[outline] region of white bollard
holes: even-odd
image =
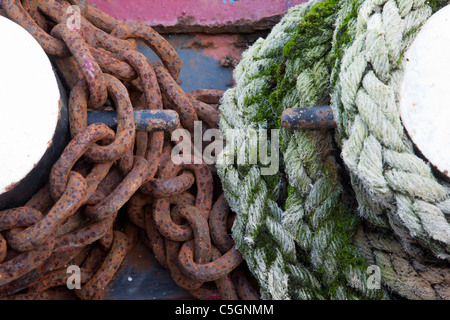
[[[450,5],[439,11],[430,18],[422,28],[404,57],[405,65],[405,72],[400,91],[400,110],[403,124],[408,134],[418,149],[431,165],[441,173],[443,177],[449,179],[450,165]]]
[[[36,40],[22,27],[6,18],[0,16],[0,175],[0,210],[24,204],[43,184],[48,177],[49,170],[61,153],[68,139],[67,109],[67,101],[63,90],[58,81],[48,57]]]

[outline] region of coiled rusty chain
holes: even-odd
[[[198,164],[177,164],[171,156],[173,144],[169,135],[171,129],[153,132],[136,131],[134,110],[154,110],[173,109],[178,113],[181,123],[179,127],[194,133],[194,122],[200,119],[210,128],[218,128],[219,116],[218,104],[224,92],[217,90],[197,90],[186,94],[177,83],[182,63],[174,48],[160,35],[150,27],[140,22],[120,22],[82,0],[2,0],[2,6],[8,18],[25,28],[39,43],[55,64],[70,91],[69,104],[69,122],[72,139],[52,168],[48,183],[22,207],[0,211],[0,299],[54,299],[51,289],[65,285],[68,278],[67,265],[80,266],[82,288],[73,292],[81,299],[104,299],[106,286],[113,278],[126,256],[140,239],[150,248],[158,262],[169,271],[174,281],[198,299],[259,299],[256,287],[242,263],[242,258],[229,234],[234,219],[212,169],[202,161]],[[88,125],[87,116],[88,110],[112,110],[117,110],[117,127],[115,131],[100,122]],[[136,40],[141,40],[155,52],[163,63],[150,63],[144,55],[137,51]],[[78,6],[80,14],[80,27],[67,24],[70,5]],[[122,211],[126,222],[118,223]]]

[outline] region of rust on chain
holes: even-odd
[[[72,138],[83,131],[87,126],[87,108],[89,93],[87,85],[84,81],[79,81],[73,88],[70,93],[69,98],[68,108],[69,112],[69,120],[70,130]]]
[[[45,261],[45,263],[38,268],[42,274],[46,274],[52,271],[66,266],[70,263],[77,265],[81,265],[87,255],[88,251],[86,248],[79,248],[81,249],[69,251],[71,252],[53,253],[50,258]]]
[[[170,206],[171,204],[169,198],[158,198],[153,205],[153,220],[159,232],[166,238],[173,241],[183,242],[193,238],[193,232],[191,227],[187,223],[182,225],[176,224],[172,219],[170,215]]]
[[[153,132],[149,134],[149,138],[148,147],[146,151],[145,157],[149,162],[150,166],[149,170],[149,174],[147,180],[153,179],[159,168],[160,158],[162,153],[164,142],[164,132]]]
[[[133,195],[141,186],[146,179],[148,174],[149,166],[148,161],[140,157],[135,157],[134,165],[132,170],[109,196],[101,202],[94,206],[87,206],[85,210],[86,214],[95,221],[100,221],[107,218],[120,209]]]
[[[68,278],[72,275],[69,273],[67,273],[67,268],[60,268],[62,269],[55,270],[42,277],[40,281],[36,284],[29,288],[27,294],[35,294],[42,293],[51,288],[59,286],[63,286],[67,284]],[[80,284],[84,284],[93,276],[92,272],[87,271],[83,270],[80,270]]]
[[[44,218],[37,223],[25,229],[26,230],[14,229],[10,230],[7,235],[8,245],[14,249],[20,251],[26,251],[31,250],[37,246],[42,245],[46,239],[53,235],[57,227],[65,220],[76,212],[82,206],[86,193],[86,181],[79,173],[72,171],[69,177],[69,181],[63,194]]]
[[[0,264],[5,260],[7,253],[7,245],[6,241],[2,235],[0,233]]]
[[[31,286],[39,281],[39,279],[44,275],[40,271],[40,267],[30,271],[16,279],[0,287],[0,296],[7,295],[13,295]]]
[[[67,10],[64,10],[63,6],[61,3],[51,0],[39,0],[37,4],[40,11],[51,19],[56,24],[60,23],[64,21],[68,21],[67,16],[66,14]]]
[[[234,245],[234,241],[229,235],[227,229],[227,225],[228,215],[230,211],[230,208],[223,193],[217,200],[212,208],[209,220],[210,231],[211,237],[215,246],[223,253],[225,253],[231,249]]]
[[[180,194],[179,194],[169,197],[169,200],[171,204],[178,205],[186,205],[195,206],[195,202],[196,200],[194,195],[188,192],[184,192]]]
[[[69,254],[53,254],[39,267],[33,270],[11,282],[6,285],[0,287],[0,296],[5,295],[10,295],[15,294],[38,283],[45,275],[52,271],[60,268],[65,267],[72,261],[75,261],[71,264],[76,264],[75,257],[81,256],[80,252],[81,250],[77,251],[74,251]]]
[[[189,96],[196,100],[200,101],[207,104],[212,104],[219,105],[224,94],[224,91],[220,90],[210,89],[197,89],[197,90],[190,91]]]
[[[42,245],[33,250],[22,253],[15,257],[0,264],[0,286],[7,284],[12,281],[19,278],[32,270],[37,268],[45,262],[51,255],[54,242],[54,238],[49,237]]]
[[[125,81],[131,81],[137,78],[137,74],[133,68],[127,63],[114,57],[114,55],[104,49],[91,47],[90,49],[91,53],[94,58],[98,63],[103,72],[108,73],[113,75],[119,79]]]
[[[153,68],[155,72],[162,92],[172,105],[173,109],[178,112],[182,126],[186,129],[192,134],[194,133],[194,122],[198,121],[198,117],[194,107],[186,93],[182,90],[178,84],[166,69],[161,64],[157,63],[152,63]]]
[[[149,133],[147,132],[136,132],[135,147],[135,154],[136,156],[145,157],[146,152],[148,144],[149,137]]]
[[[138,242],[139,240],[139,232],[140,228],[138,227],[128,219],[127,218],[124,225],[123,232],[128,240],[128,247],[127,252],[130,253],[134,248]]]
[[[166,162],[171,160],[172,146],[171,142],[167,141],[165,141],[163,147],[163,148],[160,159],[160,166],[161,168],[165,167],[166,163]],[[158,177],[159,175],[161,170],[158,171]],[[167,140],[169,140],[168,138]]]
[[[172,178],[164,179],[153,179],[148,182],[141,187],[141,191],[146,194],[152,196],[156,198],[176,196],[191,188],[195,181],[194,175],[191,172],[187,171],[181,173],[181,175]]]
[[[101,192],[102,194],[106,196],[111,194],[113,190],[115,190],[117,187],[122,181],[124,177],[121,173],[119,168],[117,166],[113,166],[109,173],[107,175],[102,181],[99,185],[97,191]],[[98,203],[97,201],[94,205]]]
[[[91,5],[88,5],[88,11],[87,11],[85,16],[87,20],[88,20],[97,27],[102,30],[110,34],[119,23],[119,21],[111,16]]]
[[[133,50],[137,50],[137,43],[133,40],[123,40],[111,35],[95,26],[82,15],[81,16],[81,30],[79,30],[83,35],[87,43],[92,47],[100,47],[112,52],[126,49]],[[39,9],[46,15],[56,23],[60,23],[68,21],[68,7],[70,4],[66,2],[58,2],[54,0],[39,0]]]
[[[66,268],[68,264],[80,265],[84,260],[86,256],[87,250],[77,250],[79,251],[74,251],[69,254],[52,254],[42,265],[37,268],[32,270],[24,275],[12,281],[7,284],[0,287],[0,296],[7,295],[12,295],[17,293],[38,283],[45,275],[54,270],[65,267]]]
[[[105,219],[99,222],[90,224],[71,233],[66,234],[58,237],[55,240],[54,252],[66,252],[75,250],[86,246],[93,243],[98,240],[105,236],[110,230],[110,229],[113,224],[115,216],[113,215],[111,218]]]
[[[97,190],[95,190],[87,200],[85,204],[88,205],[95,205],[100,202],[104,200],[106,197],[101,191]]]
[[[86,223],[88,219],[82,214],[83,213],[79,211],[74,214],[68,218],[62,223],[58,226],[54,232],[54,236],[57,237],[70,233],[74,231]]]
[[[131,171],[134,163],[134,155],[135,135],[132,140],[132,143],[128,146],[123,155],[119,160],[118,166],[122,174],[125,176]]]
[[[43,31],[47,32],[48,28],[48,25],[46,19],[38,9],[38,0],[21,0],[21,3],[26,12],[30,15],[29,16],[33,18],[36,23]]]
[[[203,217],[207,220],[209,218],[210,210],[212,206],[213,186],[213,179],[209,170],[205,164],[195,165],[197,164],[184,164],[176,165],[173,161],[168,161],[165,166],[161,171],[161,179],[169,178],[174,176],[183,169],[189,169],[193,171],[196,179],[197,187],[197,194],[195,206]],[[159,198],[154,202],[153,209],[153,217],[155,224],[162,235],[173,241],[187,241],[193,237],[192,229],[187,225],[179,225],[173,222],[170,213],[170,200],[166,198]]]
[[[76,60],[89,87],[90,96],[89,99],[89,108],[97,109],[103,106],[107,99],[107,90],[103,72],[97,62],[92,55],[87,44],[78,30],[74,29],[71,30],[65,22],[62,22],[54,27],[51,32],[52,35],[64,41],[69,48],[70,51]]]
[[[165,238],[165,244],[167,260],[168,267],[172,278],[176,284],[180,287],[185,289],[189,291],[199,289],[203,285],[203,281],[197,281],[190,278],[182,271],[180,266],[178,257],[181,245],[181,242],[172,241]]]
[[[108,91],[116,107],[118,115],[118,121],[115,140],[110,144],[106,146],[94,145],[84,154],[90,160],[95,162],[99,161],[103,162],[108,161],[114,161],[120,159],[129,146],[134,142],[135,131],[135,127],[133,110],[130,99],[125,86],[121,82],[111,75],[105,74],[105,77]]]
[[[215,282],[218,290],[220,294],[222,300],[239,300],[238,294],[237,293],[236,288],[229,273],[221,278],[217,279]],[[217,248],[213,247],[212,250],[212,261],[214,261],[218,259],[222,256],[222,254]]]
[[[51,196],[56,200],[61,197],[65,190],[70,172],[75,164],[95,142],[105,139],[109,140],[113,140],[115,136],[114,132],[105,125],[100,123],[96,123],[91,125],[77,135],[71,140],[58,160],[52,167],[49,179]],[[110,166],[110,163],[106,166]]]
[[[95,274],[81,289],[76,291],[77,296],[82,299],[97,300],[103,299],[106,285],[110,282],[120,266],[128,251],[128,240],[124,233],[118,231],[114,231],[114,241],[105,259],[99,269]]]
[[[150,248],[152,251],[156,260],[160,263],[159,264],[165,268],[169,268],[167,261],[165,241],[163,236],[160,233],[154,223],[152,217],[152,208],[149,206],[144,209],[144,228],[149,241]]]
[[[209,230],[208,221],[202,214],[195,206],[181,205],[176,205],[172,210],[172,215],[174,218],[178,216],[187,220],[189,224],[193,231],[194,241],[195,246],[194,253],[194,259],[195,263],[200,264],[205,264],[211,261],[211,240]]]
[[[255,290],[250,282],[245,275],[244,272],[238,268],[232,272],[232,279],[236,287],[236,290],[238,295],[241,300],[259,300],[260,296],[256,290]]]
[[[119,51],[123,50],[137,50],[137,44],[134,39],[124,40],[115,36],[115,35],[107,33],[91,24],[88,20],[82,17],[82,26],[84,34],[90,34],[93,40],[88,43],[93,47],[99,47],[107,50],[113,53],[121,52]]]
[[[161,170],[160,179],[167,179],[176,176],[182,169],[193,171],[195,176],[197,189],[196,206],[202,213],[207,220],[208,218],[212,207],[214,182],[213,177],[207,165],[203,161],[192,156],[189,157],[189,163],[183,163],[183,161],[187,159],[182,156],[178,155],[172,157],[172,161],[167,161],[165,166]]]
[[[46,212],[54,203],[54,201],[50,194],[50,186],[48,183],[43,187],[34,195],[32,197],[25,205],[25,207],[30,207],[35,209],[41,212]]]
[[[47,53],[54,56],[66,56],[70,55],[70,51],[64,42],[59,39],[52,36],[45,32],[33,19],[25,10],[22,6],[20,0],[3,0],[2,5],[9,19],[13,20],[15,22],[20,25],[26,30],[34,37],[44,50]]]
[[[54,61],[61,77],[65,82],[70,90],[72,90],[74,86],[80,82],[84,82],[83,76],[81,72],[78,68],[78,64],[73,56],[66,57],[55,57]]]
[[[198,264],[194,262],[194,255],[195,245],[193,240],[189,240],[183,244],[180,250],[179,257],[180,266],[184,273],[193,279],[206,282],[209,281],[214,281],[232,272],[243,260],[242,256],[237,249],[233,248],[222,256],[214,261],[206,264]]]
[[[159,34],[153,30],[150,26],[138,21],[127,21],[122,23],[121,23],[112,31],[112,35],[123,39],[132,38],[138,38],[145,42],[158,56],[168,70],[173,79],[177,80],[181,69],[181,62],[175,49]]]
[[[129,219],[137,226],[142,229],[146,229],[145,220],[145,215],[144,210],[145,206],[152,204],[154,202],[154,198],[138,191],[130,198],[130,199],[127,205],[127,214]]]
[[[139,83],[145,99],[145,104],[142,109],[157,110],[163,110],[163,104],[162,97],[156,74],[146,57],[141,53],[129,50],[125,52],[125,50],[118,53],[120,58],[128,62],[135,69],[139,76]],[[158,170],[164,142],[164,132],[153,132],[148,135],[147,148],[145,152],[145,157],[148,161],[150,165],[148,179],[152,179]]]
[[[117,214],[115,214],[113,221],[109,224],[107,232],[98,240],[98,245],[105,251],[109,251],[110,247],[111,248],[114,238],[114,221],[116,217]],[[128,253],[128,249],[127,247],[127,251]]]
[[[86,195],[86,199],[89,200],[93,197],[97,190],[101,194],[98,188],[100,184],[106,177],[110,171],[113,164],[113,162],[112,161],[108,162],[95,164],[85,179],[87,184]]]
[[[204,122],[201,133],[210,128],[218,128],[220,113],[218,107],[224,91],[201,88],[185,94],[177,82],[180,71],[181,63],[174,48],[150,27],[138,22],[121,22],[81,0],[60,1],[54,0],[4,0],[8,14],[35,37],[47,53],[54,56],[57,67],[70,89],[69,106],[69,121],[72,140],[52,169],[50,181],[23,207],[0,213],[0,272],[0,296],[15,299],[34,299],[46,294],[52,288],[64,285],[68,278],[65,267],[70,264],[81,265],[83,289],[75,292],[80,299],[103,299],[105,287],[116,273],[126,254],[132,250],[140,236],[162,266],[168,268],[175,282],[198,299],[234,299],[259,298],[249,281],[235,269],[243,261],[229,234],[233,220],[219,183],[213,177],[214,170],[199,159],[186,155],[172,157],[172,147],[181,141],[171,141],[170,135],[178,128],[194,132],[194,122],[200,119]],[[162,125],[152,127],[151,132],[136,132],[135,111],[162,111],[172,108],[179,119],[177,128]],[[95,109],[106,113],[116,109],[117,121],[115,132],[101,127],[99,123],[89,126],[87,114]],[[142,40],[160,57],[162,64],[149,62],[145,56],[137,51],[137,40]],[[69,5],[78,5],[81,9],[81,26],[75,26],[66,23],[70,17]],[[118,219],[119,212],[124,211],[126,217]],[[218,198],[213,207],[213,190]],[[73,184],[77,178],[79,190]],[[27,295],[17,294],[27,289]]]
[[[9,300],[26,301],[30,301],[37,300],[35,301],[46,300],[51,300],[51,296],[46,292],[42,292],[44,293],[29,293],[13,295],[2,297],[0,297],[0,300]]]
[[[133,143],[135,133],[135,129],[133,109],[126,89],[122,83],[111,75],[105,74],[105,78],[107,82],[107,88],[117,108],[118,117],[116,135],[114,141],[104,147],[96,144],[92,145],[90,149],[86,151],[85,156],[90,160],[96,162],[101,162],[114,161],[120,159],[129,146]],[[86,87],[83,83],[80,83],[72,89],[69,99],[69,112],[70,128],[72,137],[78,134],[87,127],[87,98],[88,94]]]
[[[124,50],[117,53],[118,58],[129,63],[138,75],[139,85],[140,83],[140,89],[143,93],[147,104],[145,109],[156,110],[162,110],[163,106],[161,93],[156,74],[145,55],[137,51],[129,50]]]
[[[213,128],[218,129],[219,125],[220,117],[220,111],[212,106],[207,104],[200,101],[195,100],[191,99],[191,103],[193,106],[197,114],[198,118],[202,120],[211,128]]]
[[[31,207],[20,207],[18,208],[8,209],[0,212],[0,231],[9,230],[13,228],[24,227],[28,227],[37,223],[43,219],[43,214],[39,211]]]
[[[107,254],[98,244],[94,244],[88,254],[86,258],[83,262],[80,269],[94,273],[99,269]]]
[[[15,294],[29,287],[34,285],[39,282],[41,278],[47,274],[52,271],[63,267],[67,267],[68,264],[80,265],[85,258],[88,250],[74,250],[74,251],[67,253],[60,254],[56,253],[51,255],[41,266],[12,281],[7,284],[0,287],[0,296],[5,295],[10,295]]]

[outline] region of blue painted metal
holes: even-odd
[[[106,291],[105,299],[116,300],[192,299],[192,296],[185,290],[177,286],[172,279],[168,270],[163,268],[155,259],[152,255],[150,249],[146,248],[141,242],[136,247],[126,258],[116,275],[115,279],[111,282]],[[193,48],[187,48],[189,41],[195,37],[191,35],[178,34],[176,35],[167,35],[166,38],[177,51],[180,58],[184,63],[180,73],[181,87],[185,92],[190,92],[196,89],[212,89],[225,90],[229,88],[233,85],[232,74],[231,70],[220,65],[220,62],[211,57],[203,55],[202,50]],[[151,62],[160,60],[147,46],[139,45],[138,50],[144,54]]]

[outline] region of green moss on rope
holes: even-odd
[[[251,120],[252,122],[261,124],[263,123],[267,123],[266,127],[274,129],[282,127],[278,115],[282,113],[281,106],[270,103],[268,98],[276,86],[276,79],[275,75],[279,73],[283,65],[275,63],[268,68],[263,70],[251,80],[265,76],[269,76],[275,80],[269,82],[267,86],[261,91],[256,93],[252,93],[251,95],[246,97],[244,101],[245,105],[249,106],[255,104],[267,107],[260,107],[255,114],[251,115],[247,115]]]
[[[333,27],[334,19],[329,19],[336,14],[340,6],[340,0],[329,0],[317,4],[308,12],[299,24],[293,36],[283,49],[283,54],[284,58],[283,62],[272,76],[273,76],[277,84],[276,88],[270,93],[269,101],[273,109],[278,111],[277,117],[279,120],[283,110],[282,105],[282,101],[286,94],[296,86],[296,78],[284,73],[286,60],[292,60],[302,56],[299,68],[304,69],[313,65],[316,61],[317,56],[313,60],[307,59],[306,51],[312,47],[311,42],[318,37],[320,37]],[[278,128],[281,127],[281,123],[278,123]],[[329,41],[332,42],[330,37]]]
[[[352,244],[352,238],[360,221],[356,214],[335,201],[339,196],[338,187],[335,180],[335,168],[330,168],[327,162],[322,163],[315,146],[312,138],[303,137],[306,141],[301,145],[305,155],[299,159],[303,164],[309,177],[320,182],[315,185],[315,193],[310,197],[304,192],[286,184],[282,186],[283,196],[272,194],[278,192],[282,180],[286,180],[286,169],[284,163],[280,163],[279,174],[272,176],[262,176],[257,185],[249,183],[244,206],[249,211],[263,187],[268,192],[264,197],[276,202],[282,210],[297,204],[292,201],[305,204],[305,216],[299,217],[301,224],[310,229],[312,233],[325,230],[332,239],[336,240],[338,251],[334,250],[334,245],[327,241],[330,248],[324,248],[324,260],[338,264],[332,272],[325,268],[329,266],[313,260],[313,256],[308,243],[309,239],[296,242],[295,256],[286,252],[287,257],[283,257],[281,269],[289,275],[289,263],[300,263],[314,278],[322,282],[320,296],[326,298],[334,298],[344,287],[345,295],[366,298],[365,293],[352,288],[348,284],[348,272],[352,269],[362,273],[367,269],[367,263]],[[259,92],[246,92],[243,110],[245,120],[253,124],[264,125],[266,129],[281,128],[280,118],[284,109],[290,107],[282,103],[292,104],[296,102],[291,94],[297,89],[297,78],[301,79],[297,72],[309,71],[313,79],[317,70],[332,69],[336,60],[341,60],[345,49],[353,40],[350,31],[352,19],[357,18],[357,10],[360,0],[348,0],[352,5],[352,13],[345,21],[341,21],[337,36],[339,45],[334,53],[332,48],[333,32],[337,14],[343,3],[348,4],[342,0],[325,0],[316,4],[299,21],[298,25],[291,38],[275,58],[271,56],[272,63],[260,70],[250,81],[261,78],[258,82]],[[246,257],[253,257],[255,248],[261,249],[264,253],[266,267],[270,268],[277,258],[276,252],[284,252],[274,249],[277,245],[267,225],[263,223],[252,230],[248,236],[254,241],[251,246],[243,240],[236,244]],[[269,201],[265,201],[259,209],[258,219],[265,221],[272,214]],[[284,154],[288,141],[292,141],[293,133],[282,130],[280,136],[280,147]],[[310,97],[320,100],[329,95],[329,88],[321,85]],[[249,164],[236,168],[243,179],[253,167]],[[310,210],[308,205],[316,209],[323,203],[323,198],[327,200],[321,211]],[[290,284],[293,297],[295,289],[304,289],[298,284]],[[255,63],[263,64],[260,57],[253,57]],[[326,72],[317,72],[317,78],[323,77]],[[241,223],[242,228],[248,221],[244,219]],[[305,149],[316,150],[309,154]],[[368,294],[373,298],[375,294]]]
[[[333,65],[339,65],[343,57],[346,49],[353,41],[353,35],[349,32],[350,22],[357,19],[358,13],[359,4],[360,0],[352,0],[351,3],[352,8],[350,13],[341,24],[336,31],[335,36],[335,45],[333,49],[333,56],[334,60]],[[331,79],[331,85],[334,86],[337,80],[338,74],[335,74],[333,79]]]
[[[331,30],[333,20],[329,17],[335,15],[339,7],[339,0],[329,0],[317,4],[308,12],[299,24],[292,38],[286,45],[283,50],[283,59],[277,63],[274,63],[253,78],[268,76],[272,79],[262,91],[257,93],[253,93],[245,99],[244,103],[248,106],[256,104],[261,106],[255,114],[249,115],[252,122],[257,123],[267,123],[267,128],[277,129],[281,129],[281,115],[284,110],[284,107],[281,102],[286,93],[295,86],[295,79],[285,76],[285,61],[294,57],[302,57],[303,51],[311,47],[310,42],[315,38],[323,34],[325,30]],[[304,60],[304,64],[311,64],[315,62]]]
[[[326,19],[335,14],[339,8],[340,0],[328,0],[315,5],[305,16],[303,20],[299,23],[298,27],[293,37],[284,48],[283,55],[288,58],[294,56],[299,57],[305,49],[311,49],[310,40],[323,34],[326,30],[330,30],[332,27],[332,23]]]

